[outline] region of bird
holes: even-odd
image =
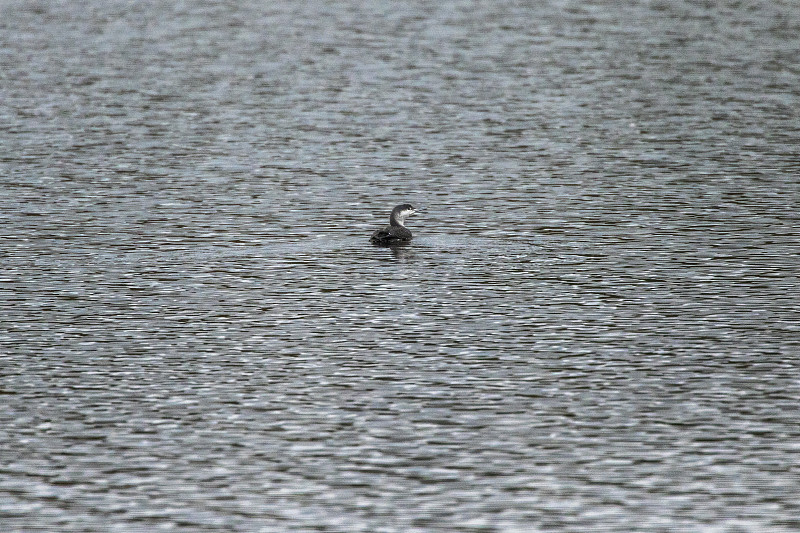
[[[398,244],[412,240],[412,233],[404,226],[405,218],[418,212],[411,204],[400,204],[393,208],[390,217],[390,224],[372,234],[370,241],[374,244],[379,245],[385,245]]]

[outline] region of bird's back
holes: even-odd
[[[408,229],[403,226],[398,226],[388,225],[380,230],[375,231],[370,239],[372,243],[379,244],[388,244],[411,240],[412,234]]]

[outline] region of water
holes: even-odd
[[[0,160],[2,409],[0,413],[0,516],[3,531],[701,531],[794,531],[800,528],[799,304],[800,9],[792,3],[600,2],[334,2],[74,3],[6,1],[0,9]],[[428,208],[408,221],[416,239],[397,250],[370,246],[368,237],[402,201]]]

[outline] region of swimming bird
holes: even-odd
[[[372,234],[370,241],[374,244],[385,245],[396,244],[412,240],[412,233],[404,226],[405,218],[417,212],[415,208],[409,204],[402,204],[395,207],[392,211],[390,217],[390,224]]]

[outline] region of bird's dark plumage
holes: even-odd
[[[397,242],[407,241],[412,239],[412,234],[408,229],[403,226],[391,226],[389,225],[382,229],[375,231],[370,239],[373,244],[389,244]]]

